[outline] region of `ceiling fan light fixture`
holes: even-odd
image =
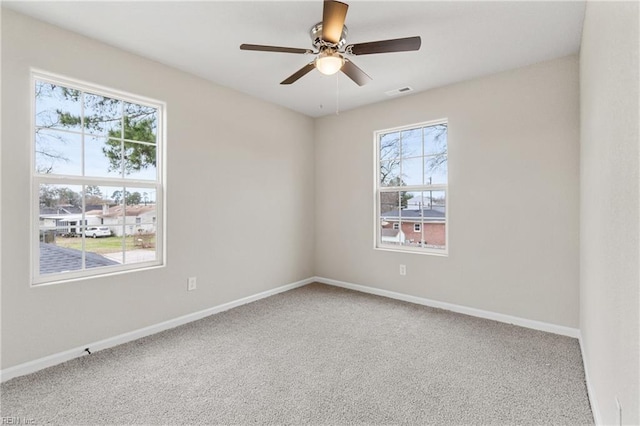
[[[352,55],[357,56],[384,53],[416,51],[420,49],[421,43],[420,36],[400,38],[352,44],[346,45],[346,37],[348,32],[345,22],[347,11],[349,6],[341,1],[335,0],[324,0],[322,21],[313,26],[310,31],[312,44],[316,50],[265,45],[249,44],[240,45],[241,50],[319,55],[312,61],[308,62],[300,69],[279,84],[284,85],[289,85],[297,81],[315,68],[321,73],[329,76],[341,71],[360,87],[373,80],[349,59],[345,59],[344,55]]]
[[[341,69],[345,62],[343,56],[336,52],[325,52],[320,53],[315,62],[315,65],[319,72],[325,75],[332,75],[336,73]]]

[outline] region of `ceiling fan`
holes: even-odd
[[[331,75],[341,71],[357,84],[362,86],[372,79],[352,62],[346,55],[362,55],[420,50],[421,40],[419,36],[346,45],[347,28],[344,24],[348,8],[347,4],[333,0],[325,0],[323,8],[323,20],[311,28],[310,34],[313,46],[318,50],[249,44],[242,44],[239,49],[244,50],[317,55],[315,59],[284,80],[280,84],[287,85],[292,84],[315,68],[323,74]]]

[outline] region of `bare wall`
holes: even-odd
[[[579,205],[579,105],[578,57],[571,56],[366,107],[316,120],[316,272],[319,276],[568,327],[578,327],[579,315],[578,289]],[[449,119],[449,257],[443,257],[374,250],[373,186],[374,131],[441,118]],[[400,263],[407,265],[407,276],[399,276]]]
[[[313,276],[314,201],[313,119],[267,103],[61,29],[31,19],[4,9],[2,13],[2,292],[2,369],[254,294]],[[30,66],[167,102],[167,263],[166,268],[34,288],[29,286],[30,126]],[[186,277],[198,276],[198,291],[186,292]]]
[[[603,424],[618,424],[617,397],[622,407],[622,424],[640,425],[640,261],[639,145],[640,100],[639,50],[638,46],[640,10],[638,2],[588,2],[584,24],[580,63],[581,113],[581,230],[581,258],[580,324],[585,362],[595,417]]]

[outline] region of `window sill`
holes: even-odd
[[[427,248],[420,249],[410,248],[393,247],[379,246],[374,246],[374,250],[384,251],[409,254],[428,255],[440,257],[448,257],[448,250],[427,249]]]

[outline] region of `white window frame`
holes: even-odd
[[[421,223],[414,223],[414,232],[421,232]]]
[[[374,216],[373,224],[374,228],[374,241],[373,248],[376,250],[433,255],[438,256],[448,256],[449,252],[449,230],[450,226],[449,215],[449,210],[450,192],[448,186],[449,166],[449,162],[447,161],[447,184],[434,184],[410,185],[395,187],[385,187],[381,192],[380,179],[380,143],[381,137],[385,134],[444,124],[447,125],[447,160],[449,159],[449,125],[447,117],[442,119],[434,120],[397,127],[384,129],[375,131],[373,139],[374,155],[374,183],[373,188],[374,194],[373,198],[374,202],[374,206],[373,210]],[[416,247],[399,245],[383,244],[382,241],[380,221],[380,202],[381,200],[380,193],[387,192],[404,191],[408,192],[417,191],[444,191],[445,195],[445,249],[439,249],[428,247]],[[401,217],[399,217],[400,227],[402,222]],[[427,220],[422,223],[428,223]]]
[[[166,155],[166,103],[161,101],[105,87],[100,85],[63,76],[32,68],[29,91],[31,102],[30,116],[31,126],[30,148],[31,152],[31,221],[30,232],[31,286],[40,286],[107,276],[161,267],[166,266],[166,203],[166,171],[164,165],[164,159]],[[51,83],[80,91],[151,107],[157,109],[156,164],[156,180],[139,180],[122,177],[97,178],[82,176],[40,174],[36,172],[36,158],[35,151],[36,123],[35,119],[36,105],[35,95],[36,81]],[[150,261],[93,268],[40,275],[40,226],[39,222],[40,204],[39,190],[41,184],[74,185],[120,186],[134,188],[147,188],[155,190],[156,198],[156,214],[155,218],[156,240],[155,244],[156,260]],[[82,221],[85,222],[84,201],[83,197],[83,205]],[[82,251],[84,252],[84,236],[82,236]],[[124,219],[123,225],[129,226]],[[84,128],[79,133],[84,134]]]

